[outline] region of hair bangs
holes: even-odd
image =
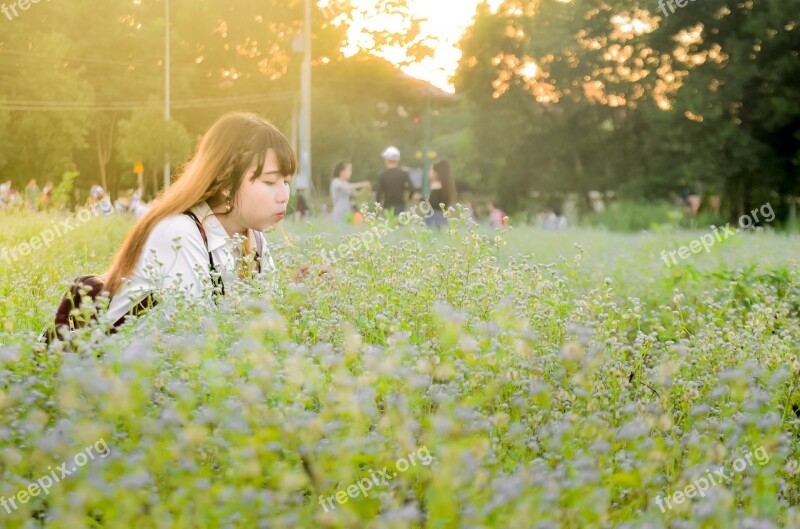
[[[281,174],[285,176],[294,176],[298,170],[298,164],[296,156],[287,138],[276,129],[268,131],[268,146],[274,150]]]

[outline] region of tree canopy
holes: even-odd
[[[632,197],[660,198],[685,186],[726,196],[734,214],[775,194],[797,194],[800,141],[800,3],[775,0],[754,1],[708,0],[660,9],[659,2],[631,0],[505,0],[495,12],[483,4],[473,27],[463,41],[464,53],[455,83],[468,102],[472,117],[470,132],[475,164],[492,180],[499,196],[513,209],[521,207],[531,192],[615,190]]]
[[[191,143],[221,114],[230,110],[249,110],[265,115],[291,136],[298,93],[301,56],[296,44],[303,27],[303,1],[293,0],[265,0],[171,2],[171,102],[173,125],[168,128],[163,118],[165,73],[165,7],[164,0],[106,1],[79,0],[36,4],[9,21],[0,14],[0,141],[0,174],[20,185],[32,177],[56,181],[64,172],[80,169],[79,183],[84,189],[98,182],[113,188],[134,185],[133,164],[141,159],[149,171],[161,169],[167,138],[174,138],[170,159],[177,169],[189,154],[185,134]],[[350,155],[341,141],[325,141],[319,130],[330,130],[340,112],[338,94],[344,92],[340,77],[328,72],[341,63],[369,63],[372,67],[358,69],[359,79],[349,80],[350,100],[364,106],[355,96],[358,91],[370,90],[374,97],[368,99],[373,105],[357,111],[365,116],[338,122],[339,128],[354,127],[346,136],[354,143],[382,138],[374,134],[372,114],[380,113],[376,105],[390,96],[408,83],[374,57],[363,53],[346,60],[342,51],[356,7],[337,1],[335,14],[315,8],[312,25],[314,71],[322,70],[323,78],[315,82],[315,132],[323,162]],[[359,30],[378,47],[402,43],[411,55],[424,53],[425,45],[416,38],[419,26],[404,2],[375,2],[373,7],[358,7],[360,11],[398,15],[404,23],[392,30],[367,26]],[[321,162],[314,173],[318,180],[329,171]],[[325,154],[334,145],[340,153]],[[394,90],[374,90],[392,84]]]
[[[659,199],[683,189],[724,196],[733,215],[772,197],[798,195],[798,165],[800,161],[800,3],[777,0],[705,0],[684,5],[647,0],[504,0],[494,9],[482,4],[462,42],[455,98],[435,98],[433,150],[452,159],[458,181],[494,193],[507,211],[525,209],[534,193],[613,191],[634,199]],[[113,191],[134,185],[133,164],[140,160],[157,172],[166,146],[176,169],[191,152],[191,144],[223,111],[248,109],[266,116],[295,138],[301,56],[297,44],[303,22],[302,0],[263,0],[174,2],[171,11],[172,126],[163,121],[165,0],[36,3],[10,20],[0,15],[0,174],[20,185],[32,177],[56,181],[64,172],[79,170],[78,186],[102,183]],[[422,33],[407,0],[377,1],[356,6],[340,1],[313,9],[313,182],[325,190],[334,163],[348,158],[356,164],[356,178],[373,177],[380,168],[379,152],[388,144],[397,144],[413,165],[423,146],[426,97],[432,87],[408,77],[376,54],[387,47],[400,46],[412,60],[428,56],[436,43]],[[352,54],[354,21],[360,19],[358,40],[371,49]],[[379,23],[378,14],[391,16],[392,24]]]

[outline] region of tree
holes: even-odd
[[[32,173],[37,176],[78,168],[82,174],[77,185],[85,188],[98,180],[114,190],[117,175],[127,171],[120,156],[113,157],[119,122],[135,113],[163,109],[165,65],[164,48],[164,0],[142,0],[137,2],[76,0],[68,3],[40,3],[3,29],[4,45],[0,53],[0,137],[5,140],[0,148],[0,170],[12,176],[17,186]],[[303,2],[296,0],[198,0],[190,3],[172,2],[172,116],[196,137],[223,113],[232,110],[248,110],[266,115],[280,127],[287,129],[292,119],[292,104],[299,86],[300,57],[294,53],[294,42],[303,29]],[[342,11],[334,21],[315,9],[312,25],[315,66],[344,60],[343,47],[355,7],[337,2]],[[372,36],[378,47],[395,42],[412,42],[418,25],[409,19],[390,32],[382,28],[362,28],[361,35]],[[359,6],[382,14],[407,13],[407,1],[377,2],[372,6]],[[424,48],[411,46],[411,53]]]
[[[423,148],[424,128],[421,123],[415,123],[414,118],[424,115],[427,91],[432,88],[426,83],[402,74],[390,63],[366,54],[326,66],[319,65],[314,72],[316,86],[313,103],[315,125],[313,135],[315,184],[318,189],[327,190],[335,164],[344,160],[353,161],[356,180],[375,179],[384,168],[380,154],[389,145],[396,145],[403,152],[403,165],[421,166],[422,162],[414,157]],[[433,99],[435,107],[447,105],[450,98],[440,94]]]
[[[732,213],[743,213],[751,203],[762,201],[771,194],[797,191],[798,125],[798,91],[800,39],[800,5],[768,0],[757,2],[714,0],[691,4],[664,17],[651,2],[577,0],[570,2],[505,0],[495,13],[483,6],[463,43],[464,53],[456,84],[474,110],[472,136],[479,162],[494,176],[498,193],[505,191],[512,208],[525,202],[527,194],[538,187],[584,192],[589,188],[622,190],[632,198],[664,197],[684,185],[725,189]]]
[[[119,145],[120,153],[124,160],[131,166],[140,160],[151,170],[152,180],[151,196],[155,196],[158,191],[158,172],[163,166],[167,155],[176,164],[187,159],[191,151],[192,139],[185,127],[173,119],[167,122],[162,114],[157,110],[135,111],[130,120],[125,120],[120,123],[121,131]]]

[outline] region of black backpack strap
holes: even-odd
[[[68,293],[63,297],[56,314],[54,327],[45,329],[38,341],[48,346],[56,340],[66,340],[68,332],[74,329],[96,321],[96,314],[91,316],[88,322],[76,321],[72,313],[74,309],[80,306],[81,294],[86,294],[94,300],[100,296],[104,287],[104,280],[99,276],[90,275],[77,278],[73,283]],[[211,251],[209,249],[207,235],[202,224],[193,212],[188,211],[183,213],[192,218],[200,233],[208,253],[210,270],[214,287],[214,297],[225,294],[223,281],[216,268]],[[146,310],[155,306],[158,302],[151,293],[133,307],[116,321],[107,333],[112,334],[117,333],[117,328],[123,324],[128,316],[138,316]],[[261,248],[261,242],[259,237],[258,244],[260,254]]]
[[[257,269],[258,273],[262,273],[262,266],[263,244],[263,239],[260,232],[254,231],[253,233],[256,240],[256,248],[255,261],[257,265]]]
[[[212,283],[215,288],[214,293],[214,297],[221,294],[224,295],[224,285],[221,278],[216,269],[212,254],[209,249],[207,235],[202,224],[193,212],[189,211],[183,213],[188,216],[193,220],[199,231],[206,247],[208,254],[210,271],[212,278]],[[122,325],[128,316],[138,316],[145,312],[146,310],[156,306],[158,302],[151,293],[115,322],[109,334],[115,334],[118,327]]]
[[[126,320],[129,316],[139,316],[148,309],[155,307],[158,303],[152,294],[148,294],[146,297],[117,320],[109,331],[109,334],[116,334],[117,328],[124,324]]]
[[[216,268],[212,254],[208,246],[208,239],[204,228],[202,224],[195,214],[191,211],[187,211],[183,213],[188,216],[193,220],[201,235],[208,253],[209,265],[212,278],[212,283],[215,288],[214,296],[225,294],[224,284],[221,277]]]

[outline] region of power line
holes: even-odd
[[[83,63],[99,65],[116,66],[123,67],[131,72],[130,67],[163,69],[166,64],[148,63],[102,59],[67,57],[52,56],[52,54],[38,53],[19,50],[10,50],[0,48],[0,60],[6,55],[25,57],[37,57],[51,59],[56,63],[62,63],[66,62],[75,63]],[[197,71],[208,67],[202,63],[172,65],[173,70],[177,69]],[[261,55],[254,57],[246,57],[239,55],[234,55],[234,59],[262,60],[267,57]],[[215,66],[211,69],[224,68],[223,66]],[[13,57],[6,57],[10,59]]]
[[[33,105],[49,105],[58,106],[79,105],[84,106],[88,105],[99,106],[153,106],[163,104],[163,102],[150,102],[130,101],[108,102],[96,102],[94,103],[82,101],[34,101],[12,100],[5,102],[10,104]],[[266,94],[239,96],[235,96],[212,98],[199,98],[180,100],[176,100],[176,102],[186,104],[198,104],[218,102],[248,102],[249,100],[276,99],[286,98],[295,94],[294,90],[270,94]]]
[[[402,77],[398,77],[393,79],[384,79],[360,80],[356,82],[349,78],[326,75],[323,73],[316,73],[315,78],[314,85],[325,84],[385,85],[406,86],[416,84],[421,85],[418,87],[423,87],[428,83],[407,74]],[[96,59],[65,57],[54,57],[49,54],[41,54],[32,52],[17,50],[10,50],[0,49],[0,59],[5,54],[49,58],[55,59],[58,62],[79,62],[94,63],[123,66],[128,67],[132,66],[150,68],[163,68],[164,65]],[[195,72],[204,67],[200,64],[193,65],[187,64],[177,66],[177,68],[188,70]],[[212,69],[223,68],[225,67],[217,66]],[[176,66],[174,64],[171,69],[175,70]],[[325,83],[318,83],[319,79]]]
[[[66,112],[70,111],[83,112],[102,112],[144,110],[161,109],[164,101],[156,101],[148,103],[133,101],[98,103],[92,103],[69,101],[56,101],[50,102],[13,100],[11,101],[0,102],[0,110],[13,111],[19,111]],[[170,106],[174,109],[192,109],[197,108],[255,104],[294,99],[298,96],[296,92],[283,92],[267,95],[224,98],[184,100],[174,100]]]
[[[77,58],[69,57],[60,57],[49,54],[31,52],[16,50],[0,49],[0,58],[4,55],[11,55],[29,57],[39,57],[52,59],[57,62],[76,62],[115,65],[130,67],[128,66],[151,67],[161,67],[164,65],[119,61],[100,59]]]
[[[149,102],[138,102],[132,101],[97,103],[91,103],[75,101],[54,101],[50,102],[38,101],[25,101],[13,100],[11,101],[0,102],[0,110],[53,111],[83,111],[87,112],[98,111],[110,111],[160,109],[164,103],[159,101]],[[235,97],[177,100],[173,101],[172,108],[179,109],[201,108],[206,107],[251,104],[292,99],[296,97],[296,92],[288,91],[255,96],[239,96]]]

